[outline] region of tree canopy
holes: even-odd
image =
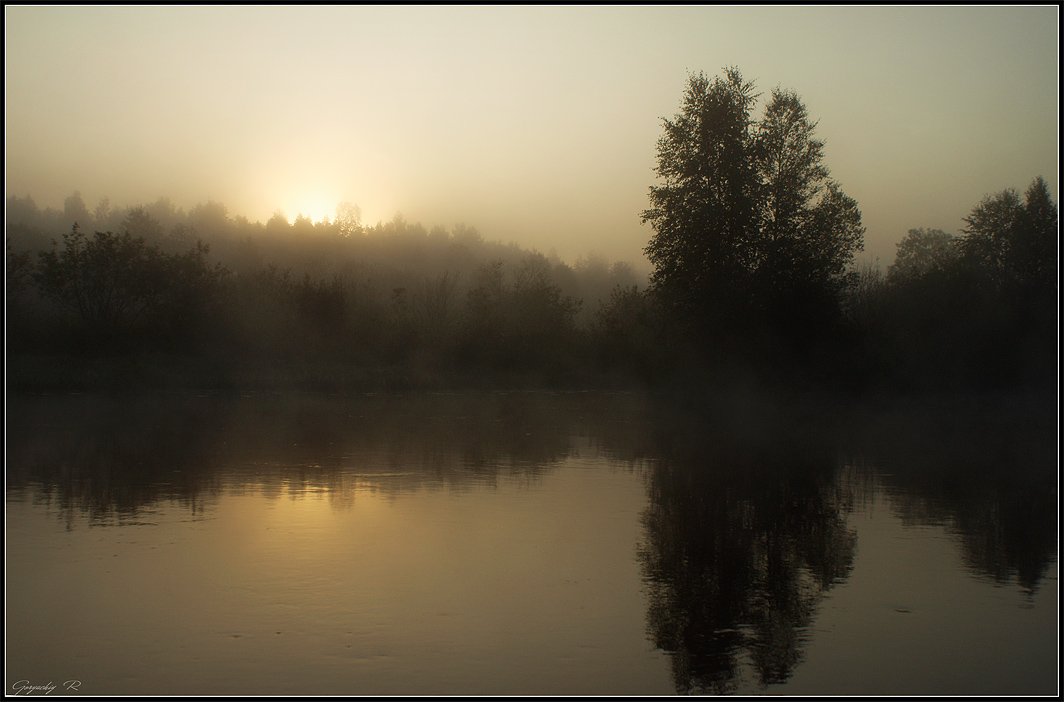
[[[952,234],[936,229],[917,228],[909,230],[905,238],[898,243],[895,260],[888,270],[888,279],[896,283],[916,280],[933,273],[945,271],[956,263],[959,253],[957,240]]]
[[[1051,290],[1056,281],[1056,249],[1058,225],[1057,210],[1044,179],[1038,176],[1029,186],[1022,201],[1015,190],[1009,189],[985,198],[965,220],[963,248],[967,256],[983,268],[998,285]]]
[[[795,92],[774,89],[758,122],[750,115],[759,96],[735,67],[711,80],[701,73],[690,76],[676,117],[663,120],[664,130],[658,144],[657,184],[650,187],[650,206],[641,216],[654,230],[646,252],[654,267],[652,286],[666,306],[700,336],[718,338],[758,324],[766,324],[771,334],[796,338],[809,333],[798,329],[797,318],[804,315],[822,319],[837,314],[840,294],[855,253],[862,249],[864,231],[858,206],[831,177],[823,159],[824,143],[815,137],[815,124]]]
[[[757,258],[755,249],[760,188],[754,160],[750,110],[757,97],[750,82],[745,82],[737,69],[731,69],[711,82],[702,73],[691,77],[683,96],[681,112],[672,120],[663,119],[664,131],[658,143],[658,164],[656,170],[661,183],[650,188],[650,207],[642,213],[642,221],[651,223],[655,234],[645,250],[654,267],[651,282],[668,306],[686,317],[707,311],[707,302],[746,289]]]
[[[194,323],[207,305],[213,289],[226,272],[222,267],[207,263],[208,246],[200,243],[184,254],[166,254],[129,233],[97,232],[89,238],[76,223],[63,237],[62,248],[55,242],[52,249],[39,254],[39,263],[34,276],[42,293],[68,311],[98,338],[120,341],[120,336],[138,326],[148,326],[167,337],[176,332],[187,334],[187,327]]]

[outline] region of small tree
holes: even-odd
[[[356,205],[347,201],[343,201],[337,205],[336,211],[335,222],[338,228],[338,232],[341,237],[346,238],[362,234],[363,230],[361,219],[361,209]]]
[[[122,222],[122,229],[132,236],[147,241],[157,242],[162,239],[163,233],[162,225],[143,207],[135,207],[128,212]]]
[[[997,285],[1009,287],[1052,289],[1056,281],[1056,248],[1058,232],[1057,208],[1051,199],[1046,182],[1039,176],[1031,183],[1022,202],[1015,190],[1008,189],[984,199],[965,220],[966,224],[962,248],[969,259],[981,267]]]
[[[63,238],[62,248],[53,241],[53,250],[41,253],[34,277],[42,294],[72,314],[90,331],[104,338],[146,328],[172,337],[173,333],[187,333],[189,325],[196,319],[210,301],[218,281],[226,272],[220,266],[210,267],[207,261],[207,247],[200,243],[191,251],[178,255],[166,255],[140,238],[124,233],[97,232],[90,239],[75,225]]]
[[[651,377],[658,359],[662,357],[663,335],[652,297],[634,285],[618,285],[611,293],[608,299],[600,304],[591,327],[591,332],[599,362],[606,369],[618,368],[633,371],[644,377]]]
[[[960,252],[957,239],[952,234],[936,229],[909,229],[908,235],[897,245],[897,251],[895,260],[888,270],[888,280],[895,284],[916,280],[936,272],[945,272],[957,263]]]
[[[18,302],[31,282],[33,267],[30,253],[14,250],[10,241],[6,241],[6,283],[7,299],[9,308]]]
[[[43,294],[53,300],[91,326],[111,330],[134,323],[159,302],[162,264],[158,251],[145,245],[143,240],[129,235],[98,232],[89,239],[76,223],[63,237],[62,249],[54,243],[51,251],[41,253],[36,278]]]

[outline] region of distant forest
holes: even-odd
[[[7,289],[9,381],[14,387],[123,386],[128,382],[197,387],[416,388],[501,382],[522,385],[580,382],[584,369],[595,366],[589,342],[612,295],[645,289],[646,276],[628,265],[589,255],[569,265],[555,256],[486,240],[474,227],[426,228],[397,216],[390,222],[364,227],[354,206],[342,208],[334,221],[315,222],[301,216],[291,223],[278,214],[264,224],[229,215],[225,205],[213,201],[184,212],[164,197],[151,204],[115,210],[105,200],[91,212],[77,193],[67,198],[63,211],[38,208],[30,197],[7,199]]]
[[[759,120],[751,114],[757,96],[735,68],[720,77],[691,76],[676,118],[666,119],[658,150],[658,176],[642,218],[654,230],[645,252],[654,268],[648,280],[627,265],[588,256],[571,265],[538,252],[487,241],[472,227],[428,228],[401,219],[366,227],[353,206],[343,207],[331,223],[275,216],[263,224],[232,215],[216,201],[183,212],[168,200],[117,210],[104,201],[90,211],[77,193],[67,198],[62,211],[38,208],[30,197],[8,197],[6,205],[7,385],[15,390],[156,388],[369,390],[468,387],[604,387],[795,388],[859,394],[869,392],[1001,392],[1031,389],[1057,392],[1057,208],[1042,177],[1035,178],[1022,195],[1008,188],[975,204],[959,234],[913,228],[898,245],[896,260],[885,273],[853,263],[864,234],[858,206],[830,176],[806,109],[794,92],[774,90]]]

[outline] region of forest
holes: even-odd
[[[6,197],[7,386],[14,390],[120,390],[137,387],[239,391],[254,389],[360,391],[478,387],[784,389],[861,395],[868,393],[1054,392],[1057,362],[1057,208],[1044,178],[1034,177],[1022,194],[1010,186],[975,203],[959,233],[917,227],[906,233],[888,270],[854,264],[865,235],[859,206],[831,176],[814,125],[797,93],[776,88],[756,116],[759,95],[735,68],[719,76],[691,75],[677,115],[664,121],[648,208],[639,215],[652,231],[645,253],[652,267],[649,277],[628,264],[587,256],[572,263],[512,244],[500,244],[467,225],[429,228],[402,218],[367,226],[354,205],[342,204],[332,222],[277,214],[265,223],[251,221],[212,201],[185,211],[167,199],[120,209],[103,200],[92,211],[75,192],[61,209],[39,208],[31,197]]]

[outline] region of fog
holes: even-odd
[[[799,92],[817,124],[832,174],[860,205],[866,231],[863,258],[889,264],[902,237],[916,226],[957,232],[973,203],[1005,186],[1020,188],[1040,174],[1057,197],[1058,11],[1056,7],[758,7],[5,7],[6,195],[33,198],[39,207],[62,209],[65,198],[78,190],[90,210],[105,197],[117,208],[150,203],[165,195],[185,211],[212,200],[225,203],[230,214],[265,223],[278,209],[287,217],[332,218],[341,200],[358,204],[366,225],[391,221],[396,214],[426,227],[472,225],[488,240],[514,243],[571,262],[590,252],[640,266],[651,231],[638,216],[647,206],[662,118],[673,116],[688,73],[739,65],[765,98],[777,85]]]
[[[10,619],[9,690],[98,694],[892,694],[1044,694],[1055,685],[1059,408],[1058,8],[1054,7],[714,7],[6,6],[5,368]]]

